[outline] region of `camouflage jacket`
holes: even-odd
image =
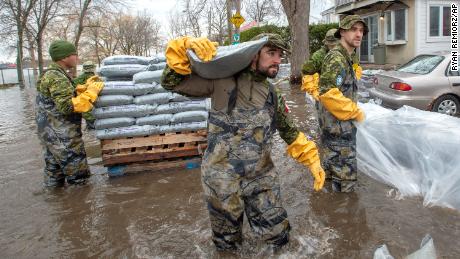
[[[356,79],[355,74],[353,70],[353,64],[357,61],[357,57],[355,52],[350,55],[344,47],[339,43],[333,50],[329,51],[325,57],[323,62],[319,84],[319,90],[321,95],[333,88],[337,88],[347,97],[355,101],[357,100],[354,97],[356,91],[351,86],[352,84],[356,84]],[[349,90],[354,90],[348,95]]]
[[[73,113],[73,105],[71,100],[75,95],[75,87],[69,75],[56,63],[51,63],[48,67],[47,71],[43,75],[37,83],[37,91],[41,94],[47,99],[51,99],[54,104],[57,111],[63,115],[69,115]]]
[[[74,79],[73,81],[75,85],[82,85],[86,83],[87,79],[95,75],[95,73],[91,72],[83,72],[83,73]]]
[[[320,73],[324,58],[329,51],[329,49],[325,46],[324,46],[320,48],[320,49],[313,53],[309,60],[306,61],[303,65],[302,70],[302,74],[305,75],[312,75],[316,73]]]
[[[268,98],[269,90],[269,83],[266,78],[256,74],[249,69],[244,70],[233,77],[211,80],[202,78],[195,74],[188,75],[184,76],[177,73],[168,67],[166,67],[163,73],[161,83],[164,88],[170,90],[189,96],[202,97],[211,97],[212,101],[212,109],[216,111],[222,111],[227,112],[232,94],[235,92],[236,82],[238,82],[238,90],[236,94],[235,107],[246,109],[263,106]],[[275,110],[275,126],[278,130],[282,139],[290,145],[296,139],[299,132],[291,119],[288,115],[289,110],[284,99],[279,90],[275,86],[275,92],[277,99]]]

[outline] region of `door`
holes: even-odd
[[[370,63],[374,62],[373,49],[372,49],[374,45],[378,44],[378,18],[377,14],[372,16],[364,17],[363,19],[368,26],[369,30],[369,32],[367,35],[363,36],[362,42],[360,48],[360,61],[363,62],[370,62]]]

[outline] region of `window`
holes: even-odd
[[[427,74],[434,70],[444,58],[443,56],[427,55],[419,55],[410,61],[399,68],[398,71],[417,74]]]
[[[450,29],[451,21],[451,7],[449,6],[430,5],[429,8],[429,29],[428,27],[430,37],[447,37],[451,35],[451,27]]]
[[[396,43],[398,42],[405,43],[407,39],[407,9],[399,9],[397,10],[385,11],[385,40],[387,44]]]

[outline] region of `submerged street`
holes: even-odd
[[[75,186],[52,190],[43,190],[42,184],[44,160],[41,147],[37,137],[34,111],[35,91],[32,87],[21,88],[16,87],[0,88],[0,183],[1,187],[0,214],[0,257],[5,258],[270,258],[372,258],[375,250],[384,243],[395,258],[401,258],[417,250],[423,237],[429,233],[433,238],[438,258],[460,258],[460,248],[457,244],[460,236],[460,212],[440,207],[423,207],[421,198],[396,199],[393,188],[360,174],[358,191],[351,194],[313,191],[313,181],[307,170],[285,154],[286,144],[276,136],[272,157],[281,179],[282,199],[292,227],[290,243],[280,254],[272,255],[265,245],[254,236],[245,220],[243,249],[235,255],[217,253],[211,241],[211,230],[207,211],[203,199],[199,169],[183,169],[144,173],[109,179],[102,164],[99,145],[93,131],[85,131],[84,138],[92,175],[87,186]],[[305,101],[304,94],[297,89],[290,90],[289,85],[281,85],[298,126],[308,135],[317,138],[317,124],[313,106]]]

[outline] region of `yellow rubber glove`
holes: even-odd
[[[91,97],[91,93],[87,93],[85,90],[85,92],[81,94],[76,97],[72,98],[72,101],[74,112],[81,113],[82,113],[90,111],[93,107],[91,100],[93,97],[92,95]],[[96,96],[94,97],[96,98],[98,97]]]
[[[355,75],[358,81],[359,80],[360,80],[362,76],[362,67],[358,65],[360,64],[355,63],[353,65],[353,69],[355,73]]]
[[[88,83],[88,80],[85,85],[87,90],[80,94],[76,97],[72,98],[73,107],[75,112],[81,113],[90,111],[93,107],[92,103],[94,103],[97,99],[100,92],[103,88],[104,87],[104,83],[102,82],[98,82],[92,81]]]
[[[324,94],[319,96],[319,99],[323,106],[338,119],[344,121],[353,119],[359,122],[363,121],[365,116],[363,111],[357,106],[357,104],[350,99],[344,96],[341,91],[337,88],[333,88]]]
[[[317,147],[313,141],[309,141],[301,131],[299,133],[296,140],[287,147],[287,153],[297,161],[308,167],[312,174],[314,178],[314,188],[317,192],[323,187],[325,180],[325,173],[321,166]]]
[[[183,75],[187,75],[191,73],[190,62],[186,54],[187,49],[192,49],[196,54],[199,58],[206,62],[209,61],[216,55],[217,51],[216,47],[217,43],[212,42],[205,38],[200,38],[182,37],[169,41],[165,55],[168,66],[176,72]]]
[[[319,75],[320,74],[316,73],[312,75],[307,75],[303,76],[302,81],[301,90],[306,92],[310,95],[317,101],[318,101],[319,92],[318,88],[319,84]]]
[[[76,87],[76,90],[77,96],[86,91],[87,87],[87,85],[85,84],[81,85],[77,85]]]

